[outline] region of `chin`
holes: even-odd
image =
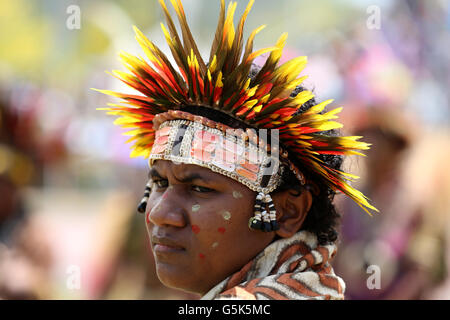
[[[194,284],[197,283],[204,285],[204,279],[200,279],[200,281],[196,281],[193,277],[193,272],[188,271],[188,270],[171,265],[170,266],[162,263],[157,263],[156,266],[157,275],[162,284],[167,287],[179,290],[190,293],[198,294],[202,295],[208,291]],[[187,278],[190,276],[192,278]]]
[[[190,287],[188,281],[191,280],[186,277],[193,274],[184,270],[179,266],[158,262],[156,262],[156,269],[157,275],[160,281],[166,286],[172,288],[187,291],[189,290],[185,289]]]

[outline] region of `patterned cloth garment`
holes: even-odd
[[[200,299],[205,300],[224,300],[228,299],[249,300],[263,300],[267,299],[286,300],[315,300],[344,299],[345,283],[340,277],[336,276],[330,263],[337,250],[335,243],[322,246],[318,244],[316,235],[307,231],[300,231],[292,237],[275,241],[240,270],[219,283]]]

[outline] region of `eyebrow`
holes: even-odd
[[[211,182],[211,179],[204,176],[198,173],[191,173],[180,179],[176,179],[180,182],[183,183],[189,183],[195,180],[200,180],[206,182]],[[148,176],[150,178],[162,178],[161,176],[155,168],[153,168],[149,171]]]
[[[162,178],[160,174],[159,174],[155,168],[154,168],[150,169],[150,170],[148,174],[148,178],[156,178],[154,177]]]

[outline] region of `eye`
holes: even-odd
[[[202,187],[204,186],[193,185],[192,188],[194,191],[202,193],[214,192],[216,190],[210,189],[212,188]]]
[[[157,180],[153,180],[153,182],[157,187],[158,189],[162,189],[168,187],[168,180],[164,179],[159,179]]]

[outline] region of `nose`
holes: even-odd
[[[151,199],[148,206],[147,219],[147,223],[151,223],[157,226],[170,226],[175,227],[182,228],[187,225],[186,212],[183,207],[180,203],[174,188],[169,188],[165,190],[164,194],[157,199]]]

